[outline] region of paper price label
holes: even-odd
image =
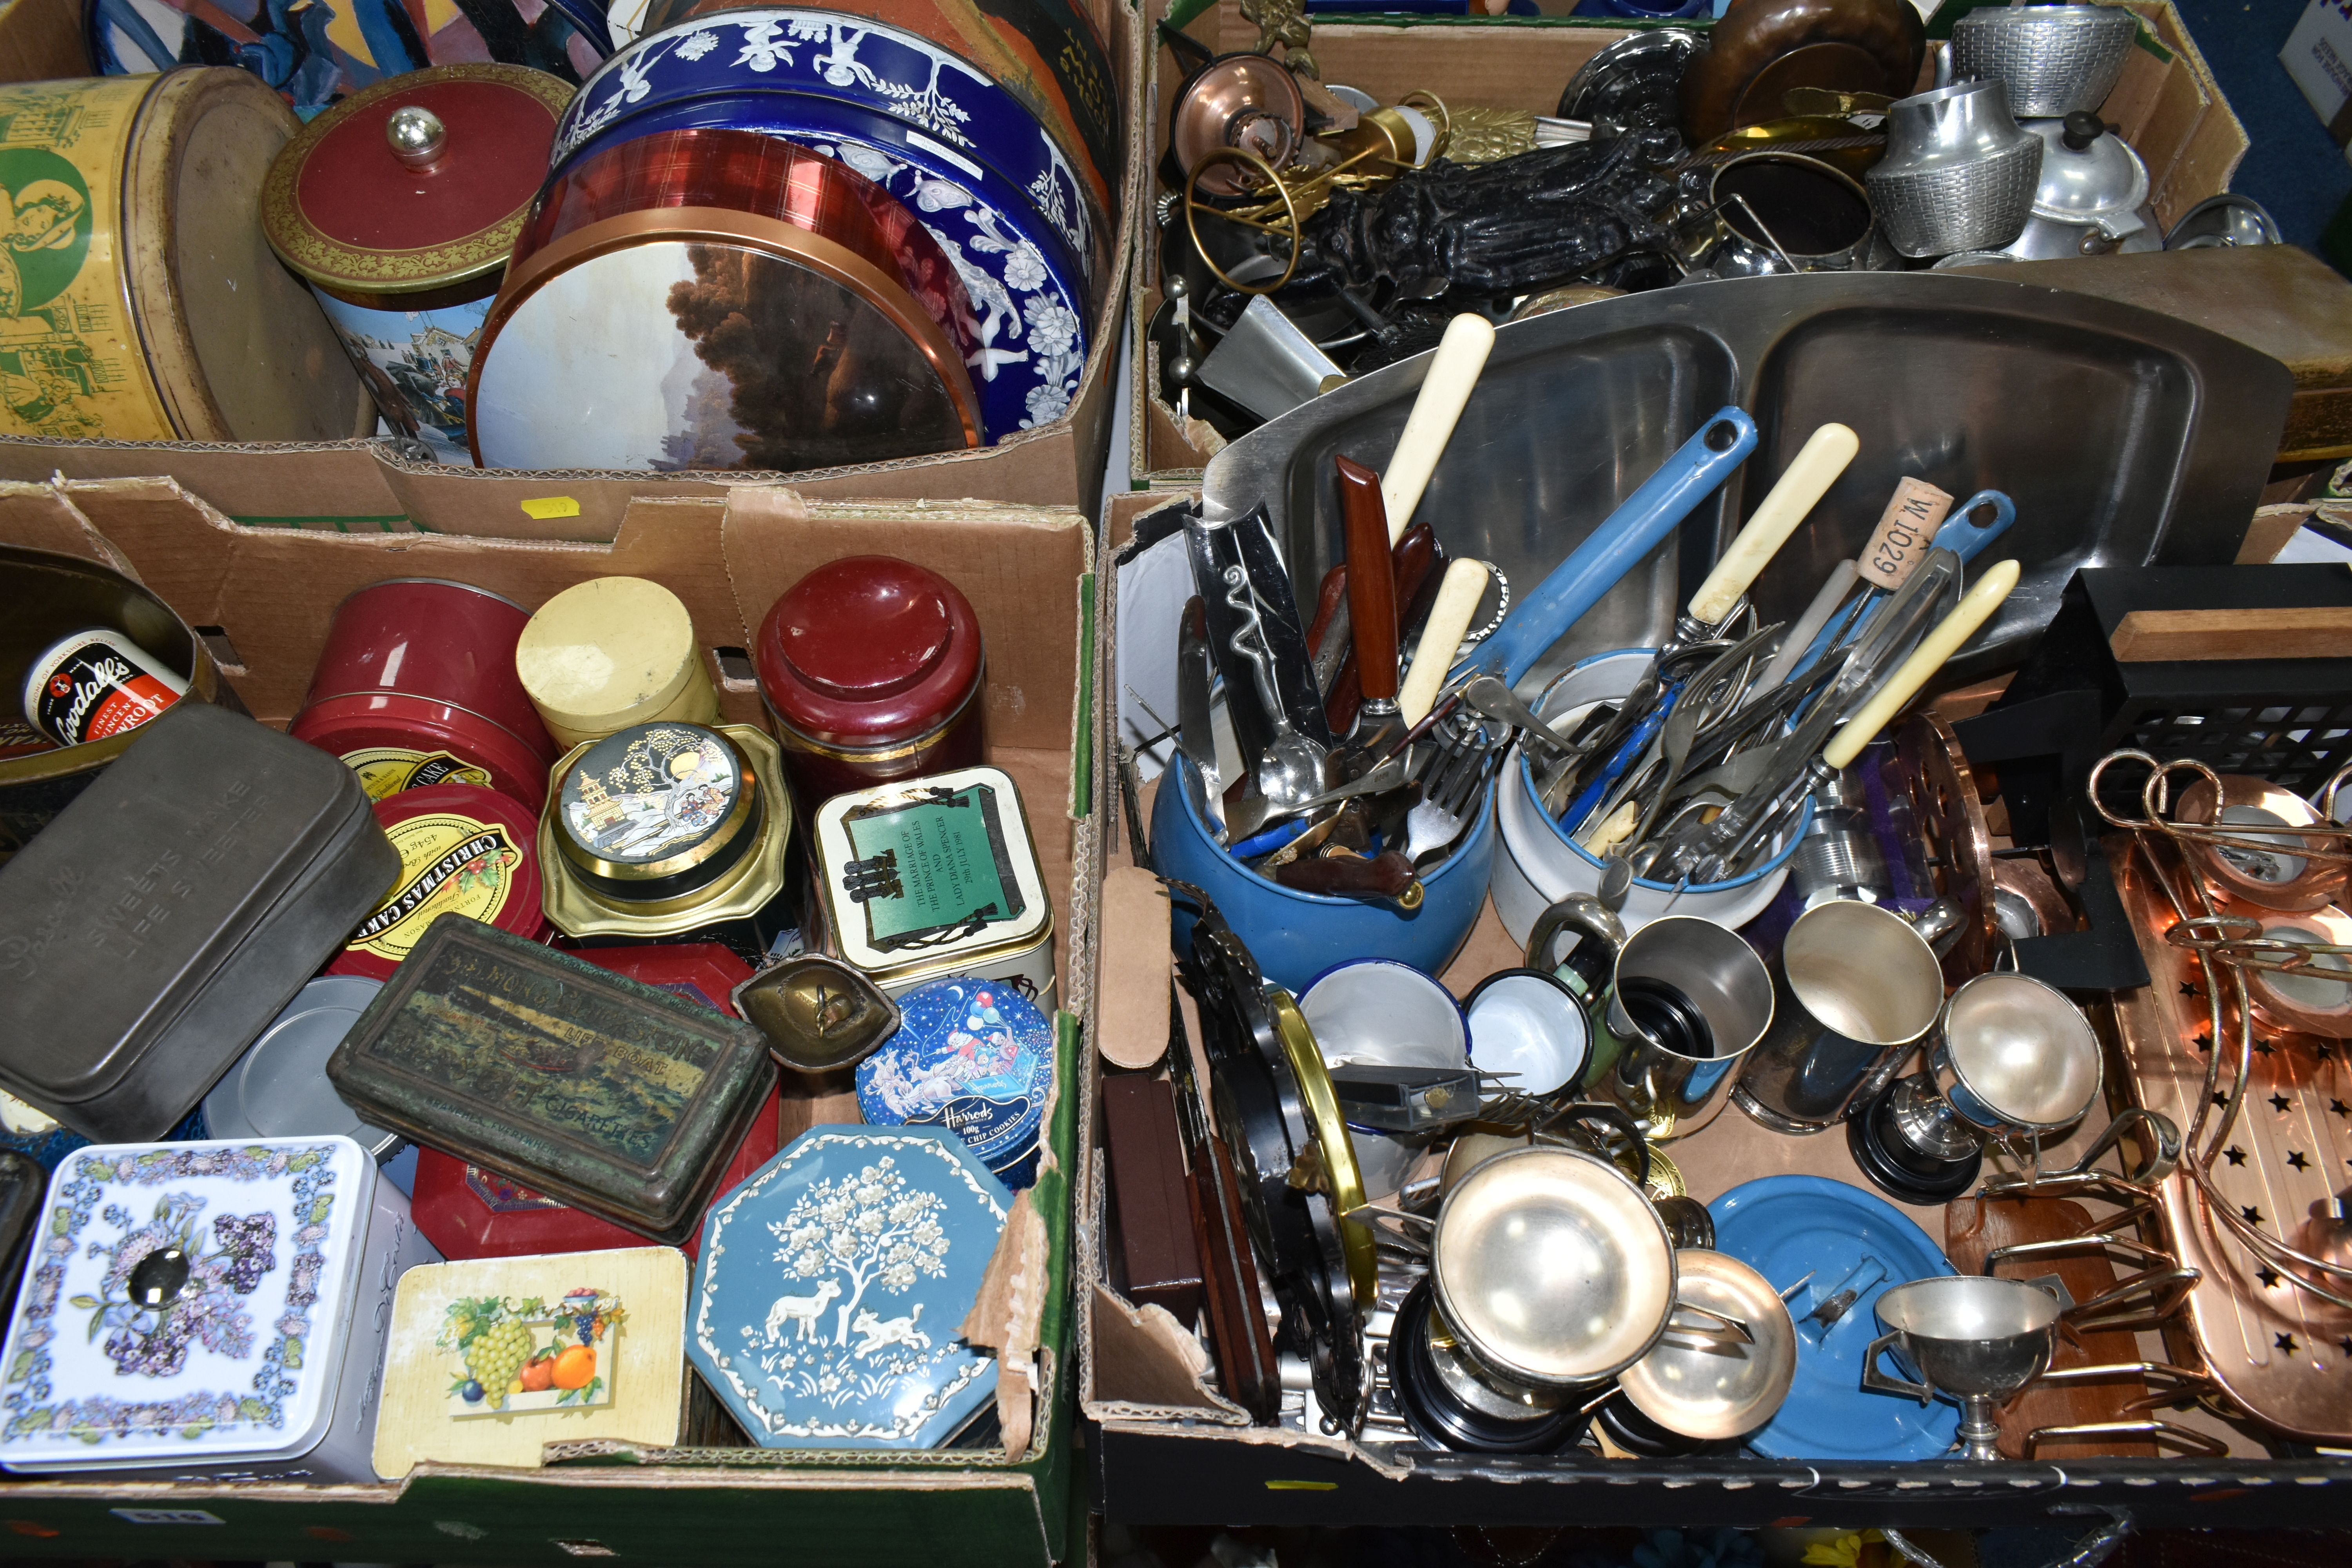
[[[1902,586],[1931,548],[1934,536],[1955,503],[1955,497],[1923,480],[1907,477],[1901,480],[1855,565],[1865,585],[1892,591]]]

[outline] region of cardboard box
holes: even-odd
[[[1097,1089],[1116,1014],[1100,1010],[1093,1022],[1100,1045],[1084,1062],[1079,1255],[1076,1278],[1079,1395],[1097,1463],[1096,1505],[1108,1517],[1137,1525],[1212,1522],[1228,1526],[1696,1526],[1961,1529],[2037,1526],[2077,1537],[2118,1513],[2142,1528],[2321,1528],[2337,1523],[2352,1487],[2352,1458],[2328,1454],[2274,1458],[2204,1410],[2165,1408],[2155,1414],[2231,1445],[2231,1458],[2083,1458],[1999,1463],[1776,1461],[1754,1458],[1613,1462],[1574,1452],[1556,1457],[1497,1457],[1370,1447],[1321,1432],[1255,1426],[1203,1376],[1211,1363],[1193,1336],[1160,1308],[1139,1306],[1117,1293],[1100,1247],[1109,1230]],[[1707,1199],[1743,1181],[1780,1173],[1809,1173],[1862,1184],[1841,1136],[1780,1137],[1729,1108],[1699,1135],[1669,1148],[1693,1196]],[[1198,496],[1168,489],[1108,500],[1096,577],[1104,632],[1097,638],[1097,689],[1118,692],[1119,556],[1139,530],[1157,534],[1156,512]],[[1443,981],[1458,997],[1485,975],[1524,962],[1490,904]],[[1132,969],[1097,973],[1092,994],[1099,998],[1167,984],[1163,968],[1138,958]],[[1106,829],[1094,838],[1097,875],[1132,861],[1133,833]],[[2043,1156],[2052,1169],[2072,1161],[2105,1124],[2095,1112]],[[1115,800],[1115,752],[1106,728],[1096,747],[1099,795]],[[1902,1205],[1940,1247],[1947,1232],[1944,1209]],[[1136,1047],[1156,1047],[1149,1009],[1133,1008]],[[2142,1335],[2141,1354],[2168,1360],[2159,1335]],[[1116,724],[1116,703],[1105,703],[1100,721]],[[1140,802],[1148,823],[1151,784]]]
[[[341,530],[460,531],[498,504],[466,500],[460,480],[500,473],[410,462],[387,443],[362,439],[324,445],[127,443],[0,437],[0,479],[91,479],[165,475],[204,494],[229,516],[257,523]],[[827,499],[968,497],[1039,506],[1096,507],[1110,437],[1132,221],[1125,220],[1097,309],[1097,329],[1076,396],[1063,418],[979,449],[793,474],[789,479],[804,496]],[[0,10],[0,82],[89,75],[80,0],[12,0]],[[1117,0],[1081,0],[1101,26],[1128,114],[1127,161],[1119,199],[1129,209],[1140,198],[1142,28],[1132,7]],[[595,488],[607,500],[605,533],[627,496],[719,498],[729,485],[783,479],[771,472],[683,476],[611,470],[561,475],[565,484]],[[534,493],[562,493],[552,476],[536,475]]]
[[[609,573],[649,576],[679,595],[714,665],[728,721],[762,722],[756,681],[735,661],[776,596],[814,565],[854,553],[891,552],[922,560],[971,599],[986,637],[989,759],[1021,784],[1058,922],[1058,1078],[1037,1184],[1021,1198],[995,1264],[1007,1302],[990,1315],[1005,1344],[1000,1415],[1013,1448],[790,1455],[739,1446],[648,1449],[618,1443],[565,1445],[541,1470],[425,1464],[400,1483],[320,1488],[250,1482],[194,1487],[0,1479],[0,1508],[17,1555],[289,1559],[326,1550],[378,1562],[563,1563],[583,1555],[671,1562],[688,1539],[709,1561],[770,1559],[787,1538],[794,1563],[1042,1567],[1069,1550],[1074,1401],[1067,1311],[1077,1079],[1091,981],[1090,891],[1073,874],[1092,863],[1090,527],[1077,511],[992,505],[833,504],[771,486],[614,503],[604,538],[541,539],[246,527],[169,477],[0,484],[0,541],[100,560],[134,574],[187,621],[226,641],[228,679],[257,717],[282,724],[299,704],[337,604],[357,586],[387,577],[439,576],[476,583],[532,607],[575,582]],[[787,1084],[783,1131],[859,1118],[845,1084]],[[723,1428],[700,1404],[689,1405],[688,1432]]]
[[[2339,147],[2352,143],[2352,6],[2344,0],[2311,0],[2279,53],[2280,61]]]
[[[1313,48],[1326,80],[1351,84],[1389,103],[1417,88],[1433,91],[1449,105],[1517,109],[1551,115],[1572,73],[1601,49],[1628,35],[1619,21],[1547,16],[1537,18],[1360,18],[1315,27]],[[2143,18],[2141,41],[2101,111],[2142,156],[2150,174],[2150,203],[2166,228],[2199,201],[2223,191],[2250,144],[2169,0],[2121,0]],[[1143,73],[1152,110],[1146,126],[1145,187],[1136,207],[1132,311],[1130,464],[1134,488],[1168,488],[1190,483],[1224,442],[1205,422],[1181,422],[1174,408],[1159,395],[1159,363],[1144,331],[1160,303],[1155,206],[1164,193],[1156,177],[1180,73],[1165,47],[1154,49]],[[1255,29],[1221,6],[1193,22],[1186,30],[1220,53],[1251,47]],[[1923,65],[1921,87],[1932,86],[1932,72]]]

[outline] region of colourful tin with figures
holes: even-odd
[[[1009,983],[961,976],[932,982],[898,998],[903,1019],[899,1032],[857,1067],[856,1077],[861,1113],[870,1125],[939,1125],[955,1132],[998,1179],[1015,1191],[1032,1184],[1055,1059],[1052,1024],[1035,1004]]]

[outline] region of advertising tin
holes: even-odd
[[[0,1464],[14,1472],[120,1471],[154,1481],[226,1475],[320,1481],[368,1481],[383,1343],[395,1282],[404,1269],[437,1259],[409,1223],[405,1199],[377,1177],[374,1162],[351,1139],[330,1137],[173,1144],[93,1145],[68,1157],[52,1182],[37,1234],[43,1237],[10,1319],[0,1391]]]
[[[511,63],[443,64],[364,88],[310,121],[278,153],[263,192],[261,224],[276,252],[310,284],[393,433],[425,441],[439,462],[472,466],[467,437],[467,386],[481,328],[541,179],[542,163],[573,86],[544,71]]]
[[[531,939],[545,931],[534,817],[509,796],[474,785],[447,784],[408,789],[373,803],[373,813],[402,858],[401,874],[382,904],[360,922],[329,969],[330,973],[388,979],[440,915],[453,913]]]
[[[339,1135],[353,1139],[375,1159],[384,1160],[401,1145],[397,1135],[369,1125],[341,1099],[325,1075],[326,1061],[382,985],[380,981],[361,976],[331,974],[310,982],[206,1095],[202,1109],[207,1135],[216,1140]]]
[[[199,702],[237,704],[205,646],[162,600],[129,576],[83,558],[0,544],[0,690],[22,695],[40,652],[61,638],[93,626],[103,627],[131,644]],[[138,730],[121,730],[104,739],[65,748],[37,728],[30,711],[17,716],[0,707],[0,862],[21,847],[131,744]]]
[[[367,1119],[672,1247],[689,1235],[777,1079],[761,1034],[701,1005],[471,920],[444,917],[435,922],[331,1058],[329,1079]]]
[[[604,1439],[664,1447],[678,1443],[686,1362],[681,1351],[687,1293],[686,1260],[674,1248],[637,1247],[556,1256],[455,1261],[410,1272],[400,1279],[387,1345],[383,1410],[374,1434],[373,1468],[384,1479],[400,1479],[422,1462],[537,1468],[545,1444]]]
[[[785,749],[793,783],[803,811],[813,812],[834,795],[981,764],[984,752],[984,648],[977,616],[965,596],[943,577],[916,563],[885,556],[856,556],[835,561],[806,574],[775,601],[761,626],[753,655],[761,692]]]
[[[72,632],[36,656],[23,683],[23,710],[34,727],[62,747],[77,746],[129,732],[156,718],[186,693],[187,682],[122,634],[102,626]]]
[[[447,783],[498,788],[536,813],[545,799],[546,770],[557,751],[516,671],[515,650],[530,615],[510,600],[473,585],[431,579],[394,579],[360,588],[339,605],[302,707],[289,726],[289,734],[339,754],[359,775],[371,798],[380,800],[410,787]]]
[[[686,606],[668,589],[644,578],[610,576],[590,579],[552,596],[531,616],[515,647],[514,662],[521,684],[551,735],[562,746],[574,747],[632,725],[662,719],[707,725],[718,720],[718,700]]]
[[[742,129],[697,128],[626,138],[587,151],[551,177],[516,243],[506,282],[486,322],[471,397],[474,451],[486,467],[795,470],[886,460],[974,447],[983,440],[982,408],[966,365],[983,357],[971,303],[955,267],[910,210],[859,173],[804,147]],[[646,379],[601,374],[617,353],[649,367]]]
[[[877,1126],[940,1125],[957,1134],[1000,1181],[1016,1191],[1033,1183],[1047,1095],[1054,1081],[1055,1043],[1051,1023],[1034,1003],[1009,985],[966,975],[931,982],[900,998],[903,1023],[898,1033],[857,1067],[856,1078],[860,1110],[866,1122]]]
[[[822,1127],[802,1134],[779,1158],[719,1204],[705,1222],[685,1348],[696,1370],[755,1443],[769,1448],[932,1447],[944,1444],[992,1400],[999,1363],[958,1338],[1004,1226],[1011,1196],[955,1137],[941,1130]]]
[[[101,1141],[153,1140],[184,1116],[394,886],[401,866],[354,775],[332,757],[223,708],[181,702],[142,731],[142,738],[0,871],[0,1085],[82,1134]]]
[[[974,767],[834,796],[816,810],[815,837],[822,897],[834,952],[892,995],[901,995],[938,975],[961,974],[1012,984],[1033,1002],[1049,994],[1055,979],[1053,917],[1022,798],[1010,775],[992,767]]]
[[[689,937],[710,933],[747,958],[759,956],[780,931],[799,923],[792,813],[774,787],[782,770],[776,742],[752,726],[657,722],[633,727],[574,749],[557,763],[550,801],[538,826],[545,913],[558,931],[581,939]]]
[[[13,213],[1,258],[0,433],[51,438],[231,441],[344,440],[361,433],[366,398],[310,293],[281,267],[252,220],[268,163],[299,126],[283,100],[245,71],[199,68],[154,77],[40,81],[0,86],[0,184]]]

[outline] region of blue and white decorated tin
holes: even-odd
[[[992,1398],[999,1373],[996,1359],[957,1338],[1005,1223],[1011,1196],[952,1135],[940,1129],[822,1127],[808,1131],[710,1210],[704,1226],[687,1342],[688,1360],[759,1445],[777,1448],[932,1447],[950,1440]]]
[[[873,1125],[940,1125],[955,1132],[998,1177],[1016,1191],[1033,1183],[1048,1095],[1054,1079],[1055,1045],[1051,1024],[1032,1000],[1005,982],[960,975],[933,982],[900,995],[902,1028],[856,1069],[861,1113]]]
[[[0,1464],[16,1472],[134,1471],[150,1479],[226,1475],[368,1482],[384,1329],[398,1274],[438,1257],[413,1228],[405,1197],[376,1178],[374,1161],[351,1138],[325,1137],[177,1144],[93,1145],[67,1155],[54,1176],[0,1357]]]
[[[594,147],[674,129],[720,127],[755,131],[790,141],[836,160],[885,188],[912,212],[953,263],[971,303],[976,347],[967,360],[971,379],[981,399],[989,440],[1059,419],[1074,398],[1088,350],[1083,272],[1055,233],[1034,218],[1006,182],[988,170],[941,157],[937,144],[888,118],[850,104],[797,94],[758,93],[688,101],[633,119]]]
[[[1114,239],[1101,206],[1074,169],[1070,153],[1014,96],[975,66],[915,34],[841,12],[759,7],[698,18],[647,35],[614,55],[579,90],[558,124],[550,168],[560,166],[588,142],[634,116],[698,97],[767,90],[805,93],[873,109],[928,136],[954,158],[988,166],[1005,176],[1085,262],[1089,283],[1102,282]]]
[[[425,310],[379,310],[339,299],[322,288],[312,291],[372,390],[393,434],[423,440],[438,463],[471,468],[474,462],[467,439],[467,388],[475,351],[496,287],[474,300]]]

